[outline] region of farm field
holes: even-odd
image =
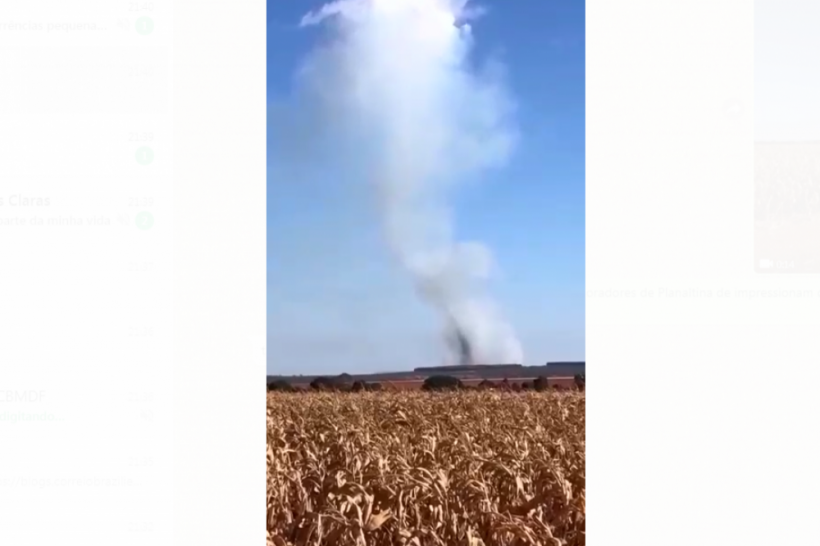
[[[269,393],[267,400],[267,545],[419,545],[509,546],[516,545],[585,545],[585,393],[576,391],[525,392],[469,391],[430,393],[415,391],[355,393]]]

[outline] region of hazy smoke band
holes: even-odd
[[[322,101],[321,112],[354,146],[354,162],[368,173],[376,193],[386,239],[393,252],[414,279],[421,295],[441,311],[444,319],[454,321],[467,338],[476,361],[483,363],[520,363],[524,357],[514,331],[497,310],[481,284],[493,270],[491,251],[479,243],[457,243],[454,239],[452,214],[448,205],[453,191],[484,169],[504,164],[516,140],[511,121],[513,108],[497,70],[473,71],[468,61],[472,38],[467,21],[479,12],[467,10],[466,1],[424,0],[344,0],[326,5],[302,18],[302,26],[321,24],[330,31],[330,41],[312,55],[302,72]]]

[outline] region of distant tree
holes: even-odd
[[[463,388],[461,380],[455,377],[443,375],[434,375],[436,376],[431,376],[425,379],[422,385],[422,390],[426,391],[455,390]]]
[[[483,379],[478,385],[478,389],[488,390],[496,388],[496,387],[495,383],[490,380],[486,379]]]
[[[382,387],[381,383],[377,382],[372,382],[370,383],[366,383],[365,386],[365,390],[370,391],[381,391]]]
[[[506,378],[504,378],[501,383],[500,386],[503,390],[511,390],[512,387],[511,386],[508,379]]]
[[[584,390],[585,388],[585,374],[576,374],[574,377],[574,382],[576,387],[580,390]]]
[[[310,384],[311,389],[319,391],[330,391],[337,390],[337,382],[332,378],[322,376],[314,379]]]
[[[267,388],[268,392],[278,391],[281,392],[293,392],[294,388],[285,380],[275,380],[267,384]]]
[[[353,384],[351,388],[351,391],[356,392],[360,392],[366,390],[367,386],[365,382],[357,380]]]
[[[523,381],[521,385],[522,390],[532,390],[533,386],[531,382]]]
[[[511,386],[512,390],[515,392],[521,392],[522,390],[522,385],[519,383],[513,383]]]
[[[346,373],[343,373],[331,379],[334,385],[332,390],[336,391],[347,392],[351,392],[354,382],[352,376]]]
[[[533,389],[539,392],[542,392],[548,389],[548,379],[543,376],[538,376],[533,382]]]

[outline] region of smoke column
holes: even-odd
[[[412,277],[421,296],[439,311],[445,324],[452,320],[468,341],[476,363],[522,363],[522,348],[510,324],[503,318],[484,286],[494,268],[491,252],[481,243],[456,241],[453,215],[449,205],[456,190],[476,179],[483,170],[503,165],[512,149],[516,134],[511,123],[513,104],[505,90],[499,65],[488,64],[482,71],[471,66],[469,56],[473,39],[468,21],[481,14],[467,6],[467,0],[339,0],[303,16],[302,27],[318,25],[327,31],[327,41],[311,55],[300,73],[321,100],[319,109],[323,124],[341,131],[347,155],[367,176],[382,220],[385,240],[398,261]]]

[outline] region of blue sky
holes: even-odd
[[[296,69],[318,40],[317,30],[297,28],[300,17],[323,3],[297,0],[268,3],[268,373],[295,374],[365,373],[441,363],[441,325],[433,311],[417,298],[410,280],[394,267],[378,239],[378,227],[360,187],[335,171],[331,161],[323,162],[315,127],[292,121],[290,96]],[[454,203],[458,237],[479,240],[490,246],[503,274],[491,283],[489,290],[519,335],[528,365],[541,364],[548,360],[585,359],[585,14],[583,1],[493,0],[481,3],[488,13],[473,23],[476,58],[494,55],[505,64],[510,91],[517,105],[516,121],[521,138],[505,168],[482,175],[481,182],[458,194]]]

